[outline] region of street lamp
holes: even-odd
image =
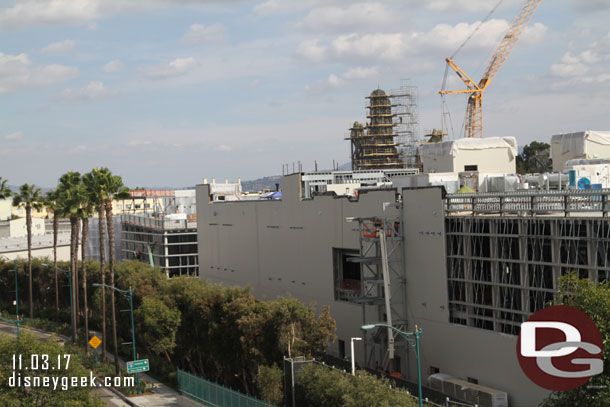
[[[112,289],[121,294],[128,296],[130,304],[131,318],[132,337],[132,341],[133,361],[137,360],[137,357],[135,341],[134,316],[133,307],[133,292],[136,290],[131,288],[128,290],[122,290],[110,285],[104,284],[94,283],[93,286],[96,287],[104,287]],[[135,373],[136,377],[136,381],[137,393],[141,394],[139,375],[139,373]],[[115,363],[119,363],[116,360]]]
[[[359,337],[352,337],[351,340],[351,357],[352,371],[352,375],[355,375],[355,364],[354,345],[354,341],[359,341],[363,339]]]
[[[19,319],[18,290],[18,283],[17,264],[17,260],[13,260],[14,267],[15,285],[15,297],[16,317],[15,321],[6,320],[2,319],[5,321],[10,323],[14,323],[16,324],[17,332],[17,338],[19,341],[20,337],[20,323],[23,322],[23,318]],[[6,256],[2,256],[4,257],[8,260],[11,260],[6,257]]]
[[[390,325],[377,323],[378,324],[373,324],[365,325],[361,326],[361,329],[367,331],[373,329],[377,327],[383,327],[391,329],[395,331],[405,339],[409,345],[414,346],[416,349],[418,380],[419,402],[419,407],[423,407],[422,400],[421,371],[420,362],[419,337],[423,330],[416,325],[415,326],[415,331],[411,333],[401,331],[398,329]],[[415,338],[414,344],[412,337],[416,337]]]
[[[72,330],[72,335],[73,343],[76,343],[75,317],[73,309],[73,299],[72,274],[70,271],[64,270],[60,268],[55,266],[56,269],[64,273],[68,276],[70,291],[70,311]],[[43,262],[42,266],[49,267],[54,267],[44,263]]]

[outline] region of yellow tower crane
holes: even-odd
[[[447,63],[456,73],[465,84],[467,88],[463,90],[449,91],[443,89],[438,93],[445,94],[470,93],[468,100],[465,122],[465,137],[483,138],[482,111],[482,101],[483,93],[489,85],[491,81],[506,61],[517,42],[542,0],[526,0],[524,4],[496,49],[481,79],[477,85],[451,58],[446,58]]]

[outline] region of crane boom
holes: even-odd
[[[525,28],[529,23],[535,12],[542,0],[528,0],[523,6],[511,25],[495,51],[486,69],[481,81],[485,81],[485,86],[490,82],[505,62],[522,34]]]
[[[468,89],[462,90],[452,91],[440,90],[440,94],[470,93],[468,101],[465,125],[465,136],[469,137],[482,138],[482,97],[484,91],[506,61],[535,12],[542,0],[526,0],[524,4],[500,42],[487,66],[482,78],[477,85],[451,58],[446,58],[447,63],[466,85]]]

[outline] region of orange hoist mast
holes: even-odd
[[[451,58],[446,58],[447,63],[456,73],[465,84],[468,89],[453,91],[440,90],[440,94],[470,93],[468,101],[465,123],[465,137],[482,138],[482,101],[483,93],[491,81],[506,61],[517,42],[542,0],[527,0],[514,20],[495,51],[488,65],[482,78],[477,85]]]

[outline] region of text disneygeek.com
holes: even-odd
[[[18,372],[14,372],[8,379],[8,383],[9,387],[49,388],[55,390],[69,390],[70,388],[87,387],[132,387],[136,384],[134,377],[124,376],[126,377],[107,377],[99,378],[93,375],[91,371],[88,376],[65,376],[61,377],[53,376],[25,376]]]

